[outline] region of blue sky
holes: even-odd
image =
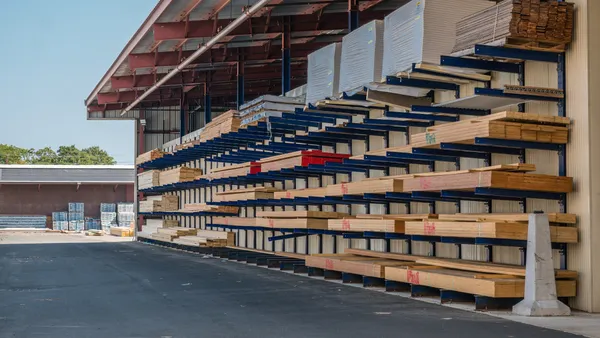
[[[0,64],[2,68],[0,75],[0,142],[28,148],[54,147],[73,144],[79,147],[98,145],[106,150],[121,164],[132,164],[134,141],[132,121],[87,121],[84,101],[157,2],[152,0],[19,0],[15,1],[0,1]]]

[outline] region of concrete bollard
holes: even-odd
[[[547,215],[540,213],[529,214],[527,247],[525,287],[525,295],[524,300],[515,305],[512,312],[515,314],[525,316],[569,316],[571,313],[570,308],[557,299],[556,283],[552,255],[551,241],[549,223]]]

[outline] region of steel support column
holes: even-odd
[[[180,105],[180,137],[181,139],[187,132],[187,113],[188,109],[187,105],[187,101],[185,97],[185,93],[183,93],[181,98]],[[179,141],[183,142],[182,138],[181,140]]]
[[[359,27],[359,0],[348,0],[348,28],[349,32],[351,32]]]
[[[286,93],[291,90],[291,35],[290,30],[291,22],[290,17],[286,17],[285,20],[282,35],[282,96]]]
[[[238,57],[237,70],[237,109],[240,110],[240,106],[244,103],[244,57],[240,49]]]
[[[204,100],[204,126],[211,122],[212,118],[211,105],[211,99],[208,82],[206,85],[205,83]]]

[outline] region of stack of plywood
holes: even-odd
[[[212,169],[208,175],[209,179],[215,179],[232,177],[245,176],[249,174],[255,174],[260,172],[261,165],[257,162],[247,162],[239,164],[226,166],[225,167]]]
[[[358,215],[355,217],[345,217],[342,219],[330,219],[328,223],[328,230],[347,231],[369,231],[380,232],[401,233],[405,232],[405,221],[411,221],[435,218],[436,215],[428,214],[402,214],[398,215]]]
[[[138,189],[146,189],[151,188],[155,186],[159,186],[160,184],[159,175],[160,177],[160,172],[155,170],[150,170],[152,171],[147,171],[139,174],[137,175],[138,181]]]
[[[234,132],[238,131],[241,122],[239,118],[238,112],[234,110],[230,110],[215,118],[209,123],[208,123],[200,134],[200,141],[205,142],[214,138],[220,137],[223,134]]]
[[[175,184],[173,183],[186,182],[193,181],[199,179],[202,174],[202,169],[192,168],[183,166],[178,168],[164,171],[160,172],[159,180],[162,185]]]
[[[143,201],[139,201],[139,212],[160,212],[177,211],[179,207],[179,197],[176,195],[164,195],[160,196],[149,196]]]
[[[137,165],[157,159],[163,157],[165,153],[162,151],[158,149],[154,149],[150,151],[139,155],[136,159],[136,163]]]
[[[216,231],[206,230],[198,230],[198,233],[194,236],[182,236],[177,238],[172,241],[175,243],[182,244],[191,246],[210,247],[218,247],[231,246],[235,245],[235,233],[233,232]]]
[[[185,204],[183,209],[179,211],[186,213],[208,212],[215,213],[239,213],[239,207],[233,206],[227,206],[209,205],[202,203],[198,203],[196,204]]]
[[[428,127],[425,132],[411,135],[411,147],[439,147],[440,143],[448,142],[473,144],[476,137],[516,140],[562,144],[566,144],[568,140],[568,126],[571,122],[567,117],[550,116],[506,111],[471,119]]]
[[[527,240],[528,220],[528,214],[455,214],[451,215],[438,215],[438,219],[429,219],[418,221],[407,221],[405,224],[405,233],[411,235],[439,236],[448,237],[479,238],[491,238],[500,239],[523,240]],[[572,226],[564,226],[550,225],[551,240],[554,242],[565,243],[578,243],[578,235],[577,228]],[[573,224],[577,222],[575,215],[569,214],[549,214],[549,219],[551,223]]]
[[[250,125],[262,120],[264,120],[272,116],[277,117],[281,117],[283,112],[293,112],[297,109],[300,109],[304,107],[304,99],[300,97],[291,97],[268,95],[264,95],[246,103],[240,107],[239,115],[241,119],[241,126]]]
[[[274,194],[281,190],[276,188],[270,187],[255,187],[253,188],[239,189],[233,190],[229,190],[222,192],[217,192],[214,200],[218,202],[241,201],[245,200],[268,199],[274,199]]]
[[[296,166],[301,166],[305,167],[311,164],[324,164],[329,162],[340,163],[345,159],[350,157],[350,155],[323,152],[318,150],[304,150],[266,158],[260,161],[261,167],[261,172],[280,170],[284,168],[292,168]]]
[[[453,51],[457,52],[473,48],[477,44],[491,44],[530,49],[551,49],[555,51],[564,51],[567,44],[571,42],[573,36],[574,8],[574,3],[543,0],[505,0],[493,7],[481,11],[466,17],[456,24],[456,41]]]

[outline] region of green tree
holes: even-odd
[[[36,150],[34,149],[26,149],[4,144],[0,144],[0,163],[13,164],[38,164],[57,165],[61,164],[66,165],[112,165],[117,163],[108,153],[97,146],[82,149],[78,149],[75,145],[65,146],[60,146],[56,152],[52,148],[48,147]]]
[[[27,164],[31,156],[32,149],[28,149],[20,148],[15,146],[4,144],[0,144],[0,163],[11,164]]]

